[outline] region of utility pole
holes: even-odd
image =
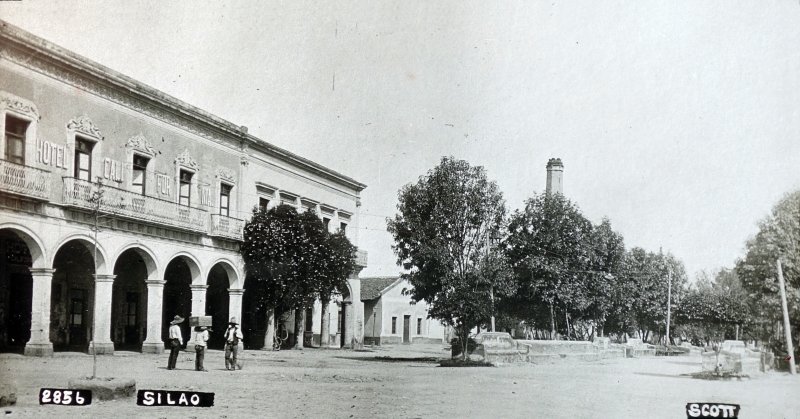
[[[666,330],[666,346],[668,349],[670,342],[670,330],[671,308],[671,271],[668,271],[668,302],[667,307]]]
[[[94,279],[96,282],[97,276],[97,254],[98,242],[99,220],[99,214],[103,193],[100,177],[98,177],[97,184],[97,190],[92,192],[92,196],[88,199],[92,206],[94,217],[94,247],[93,251],[94,273]],[[97,285],[95,282],[93,289],[93,296],[92,309],[94,312],[92,315],[92,326],[91,331],[92,341],[93,366],[92,379],[96,378],[97,356],[95,342],[96,315],[97,293]]]
[[[781,262],[779,258],[777,261],[777,267],[781,299],[785,337],[790,371],[792,375],[796,375],[796,368],[794,356],[794,351],[792,342],[787,300],[785,290],[785,286]]]
[[[495,324],[494,305],[494,301],[493,286],[491,286],[490,289],[490,296],[492,305],[491,326],[491,331],[495,333]]]

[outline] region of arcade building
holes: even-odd
[[[93,346],[98,354],[110,354],[117,350],[163,352],[169,321],[175,316],[212,316],[214,325],[210,347],[222,347],[221,334],[230,316],[238,317],[251,348],[264,339],[268,313],[248,295],[243,262],[239,254],[243,226],[254,208],[287,204],[316,211],[331,231],[341,229],[358,246],[360,194],[364,184],[248,134],[246,127],[237,126],[0,20],[0,281],[0,351],[43,357],[57,351],[90,351]],[[355,273],[343,298],[331,303],[328,318],[331,344],[346,345],[363,340],[363,313],[359,280]],[[309,324],[314,331],[321,330],[320,308],[315,306]],[[366,266],[366,252],[358,251],[358,266]],[[185,339],[190,336],[188,321],[182,324]]]

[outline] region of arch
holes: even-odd
[[[22,225],[14,223],[0,223],[0,230],[12,230],[20,239],[24,241],[27,246],[32,258],[32,268],[49,268],[52,266],[52,262],[47,256],[45,246],[39,237],[30,229]]]
[[[176,259],[179,258],[183,259],[190,271],[192,279],[192,285],[201,285],[205,283],[205,281],[201,275],[201,265],[198,259],[193,255],[185,251],[181,251],[176,253],[169,258],[167,264],[164,266],[169,266],[169,264]],[[163,272],[166,274],[166,268]],[[168,278],[162,278],[165,280]]]
[[[157,279],[157,273],[161,271],[157,258],[152,250],[147,246],[137,242],[129,243],[120,248],[116,254],[112,266],[115,266],[121,256],[128,250],[133,250],[142,257],[142,259],[146,266],[147,274],[149,279]]]
[[[54,248],[55,250],[50,258],[49,266],[53,266],[56,256],[61,248],[62,248],[71,241],[77,241],[87,248],[87,249],[94,257],[95,251],[94,237],[87,234],[79,233],[64,237]],[[108,260],[106,251],[102,246],[98,245],[96,254],[97,258],[95,262],[97,274],[109,274],[109,273],[106,261]]]
[[[229,288],[236,289],[241,289],[243,285],[241,281],[241,276],[239,271],[234,263],[227,258],[218,258],[212,263],[211,263],[208,271],[205,276],[207,282],[212,270],[215,266],[220,265],[225,271],[228,277],[229,284]]]

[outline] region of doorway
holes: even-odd
[[[403,343],[410,343],[410,315],[404,315],[403,334]]]

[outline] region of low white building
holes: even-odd
[[[364,308],[364,343],[377,345],[403,343],[441,343],[445,337],[446,327],[439,321],[428,317],[428,306],[423,302],[413,303],[411,297],[407,292],[413,288],[408,281],[400,277],[392,277],[361,278],[361,298]]]

